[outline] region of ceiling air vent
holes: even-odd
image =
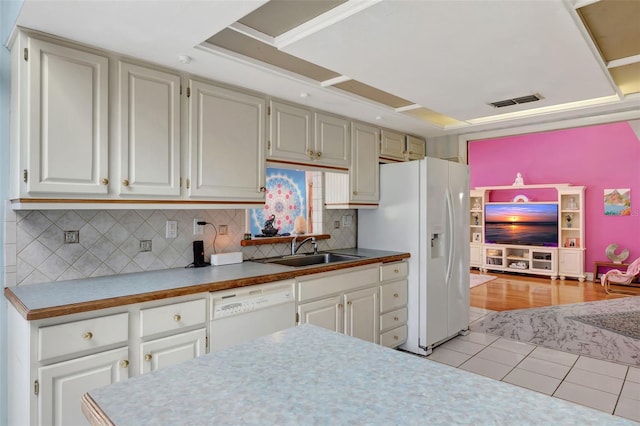
[[[535,95],[530,95],[509,99],[488,103],[493,107],[498,108],[519,104],[533,102],[543,99],[541,95],[537,94],[533,94]]]

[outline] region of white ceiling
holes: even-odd
[[[17,21],[19,25],[215,80],[384,126],[425,136],[462,133],[629,110],[640,110],[640,94],[623,96],[618,90],[577,15],[571,2],[562,0],[460,0],[456,1],[418,0],[350,1],[329,15],[320,17],[275,39],[273,44],[286,52],[463,122],[458,125],[442,127],[406,115],[393,109],[268,65],[224,51],[201,45],[204,41],[262,5],[263,0],[199,1],[186,0],[94,1],[25,0]],[[496,109],[486,103],[536,93],[542,95],[542,101]],[[189,55],[193,60],[188,64],[180,64],[179,55]]]

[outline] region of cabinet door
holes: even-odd
[[[424,139],[418,138],[407,134],[406,140],[407,158],[410,160],[415,160],[424,158],[426,154],[426,143]]]
[[[257,201],[265,200],[262,188],[265,182],[264,145],[264,112],[266,101],[262,98],[191,80],[190,85],[191,92],[189,100],[189,122],[190,178],[188,185],[189,196],[236,200]]]
[[[381,135],[381,141],[380,156],[384,158],[403,161],[405,158],[405,136],[402,134],[386,130],[382,130]]]
[[[204,354],[206,349],[206,331],[204,328],[147,342],[141,344],[140,359],[141,372],[142,374],[192,359]]]
[[[378,300],[378,294],[377,287],[360,290],[345,294],[344,297],[346,309],[345,334],[371,342],[378,343],[379,328],[378,323],[379,319]]]
[[[343,333],[344,329],[343,315],[344,311],[343,301],[341,296],[338,295],[317,301],[298,305],[299,323],[308,323],[331,330],[338,332]]]
[[[121,174],[118,186],[121,195],[161,195],[176,196],[180,195],[180,76],[131,64],[119,62],[120,125],[119,131],[121,158]]]
[[[29,43],[28,78],[28,166],[27,193],[57,193],[102,195],[108,192],[108,58],[30,38]]]
[[[379,199],[379,167],[378,163],[379,159],[379,129],[360,123],[352,123],[352,165],[350,171],[350,199],[354,202],[365,202],[378,203]]]
[[[41,425],[74,425],[89,424],[81,411],[81,397],[90,390],[124,380],[128,378],[128,347],[118,349],[79,358],[39,368],[38,372],[40,387],[40,394],[39,417]]]
[[[270,106],[270,124],[269,137],[270,143],[268,155],[269,159],[282,160],[293,160],[305,162],[313,161],[316,157],[315,148],[313,141],[311,111],[291,105],[275,101],[271,101]]]
[[[584,251],[582,250],[558,249],[559,261],[559,275],[562,277],[566,275],[570,276],[581,277],[584,275]]]
[[[349,127],[349,121],[342,118],[326,114],[315,113],[315,154],[317,162],[325,165],[340,166],[345,168],[349,167],[351,152],[351,147]]]

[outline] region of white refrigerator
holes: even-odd
[[[401,348],[417,354],[428,355],[434,346],[468,330],[469,312],[469,168],[465,165],[435,158],[427,158],[422,160],[380,165],[380,201],[378,209],[358,211],[358,247],[365,248],[410,252],[408,283],[408,340]]]

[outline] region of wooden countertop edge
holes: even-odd
[[[81,410],[84,415],[92,426],[114,426],[114,424],[104,412],[100,408],[97,404],[87,392],[81,398]]]
[[[118,297],[37,309],[28,309],[9,287],[4,288],[5,296],[25,319],[31,321],[115,307],[199,293],[223,290],[266,283],[294,278],[307,275],[344,269],[376,263],[386,263],[400,261],[410,257],[410,253],[370,258],[365,258],[348,262],[301,268],[291,268],[291,270],[276,273],[188,286]]]
[[[240,245],[244,247],[245,246],[250,246],[270,244],[285,243],[291,242],[295,237],[299,242],[309,237],[313,237],[317,240],[322,240],[329,239],[331,236],[328,234],[303,234],[301,235],[284,236],[266,237],[257,237],[250,240],[241,240]]]

